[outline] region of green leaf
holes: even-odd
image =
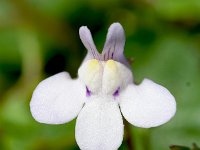
[[[200,150],[200,149],[194,142],[193,144],[193,149],[191,150]]]
[[[183,146],[174,145],[170,146],[170,149],[173,150],[200,150],[200,149],[194,142],[193,144],[193,148],[191,149],[187,147]]]
[[[170,145],[170,149],[173,150],[190,150],[190,148],[183,146],[172,145],[171,147]]]

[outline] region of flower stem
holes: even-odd
[[[133,138],[131,131],[130,124],[124,119],[125,130],[126,140],[127,145],[128,149],[129,150],[135,150]]]
[[[150,137],[149,130],[147,129],[143,129],[142,137],[141,141],[142,140],[143,149],[145,150],[149,150],[150,148]]]

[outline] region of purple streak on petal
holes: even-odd
[[[109,47],[108,54],[108,59],[107,57],[108,61],[110,57],[110,49]]]
[[[119,86],[118,88],[113,94],[114,98],[115,97],[119,96],[119,92],[120,88]]]
[[[86,97],[87,97],[91,96],[91,92],[86,85]]]

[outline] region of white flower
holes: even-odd
[[[80,28],[79,32],[81,40],[87,49],[88,53],[78,71],[78,79],[71,79],[69,74],[66,72],[59,73],[41,82],[34,91],[30,105],[31,112],[34,118],[39,122],[49,124],[62,124],[70,121],[77,117],[75,134],[76,136],[76,140],[80,148],[84,150],[117,150],[121,144],[123,139],[124,127],[122,118],[122,114],[128,122],[138,127],[148,128],[158,126],[167,122],[173,117],[176,111],[176,103],[174,98],[167,89],[159,85],[148,79],[144,79],[140,85],[135,85],[133,82],[133,77],[128,63],[123,54],[125,39],[124,31],[122,27],[119,23],[113,23],[109,28],[104,48],[102,54],[99,54],[95,46],[90,32],[87,27],[84,26]]]

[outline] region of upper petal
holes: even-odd
[[[64,72],[57,74],[44,80],[38,85],[34,92],[30,103],[30,107],[32,115],[38,122],[50,124],[61,124],[70,121],[75,118],[78,114],[83,105],[85,96],[84,89],[78,80],[72,80],[67,72]]]
[[[79,35],[82,42],[88,51],[88,53],[84,61],[86,60],[93,59],[100,59],[100,56],[97,50],[95,45],[90,31],[87,27],[88,26],[83,26],[81,27],[80,27],[79,31]]]
[[[165,88],[164,87],[153,82],[151,80],[145,79],[139,86],[133,85],[129,85],[126,90],[122,93],[120,99],[121,97],[120,105],[123,116],[125,117],[127,121],[136,126],[141,127],[148,128],[158,126],[165,123],[171,119],[175,114],[176,110],[176,104],[175,99],[171,93]]]
[[[113,101],[107,102],[92,100],[85,105],[78,116],[76,124],[76,140],[81,150],[114,150],[118,149],[122,142],[123,138],[123,122],[121,114],[117,103]]]
[[[126,65],[128,65],[128,63],[123,54],[125,42],[125,35],[124,30],[120,23],[113,23],[109,28],[107,35],[106,41],[103,49],[102,56],[103,58],[101,59],[106,60],[113,59],[122,63]]]

